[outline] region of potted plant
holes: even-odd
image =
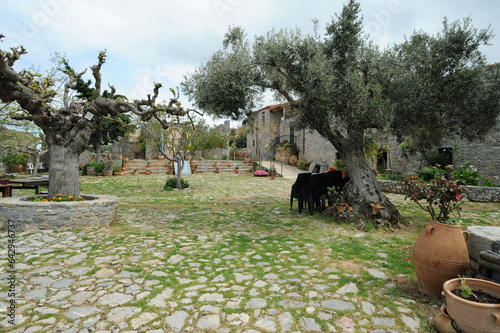
[[[238,173],[240,172],[239,168],[237,165],[235,168],[235,172]]]
[[[271,180],[274,180],[276,177],[276,170],[274,166],[272,166],[271,168],[270,166],[269,173],[271,177]]]
[[[174,174],[174,165],[172,161],[169,162],[168,170],[168,174]]]
[[[227,165],[228,167],[232,167],[232,163],[230,161]]]
[[[123,158],[122,161],[122,167],[127,168],[128,164],[128,158]]]
[[[151,163],[149,161],[146,166],[147,167],[151,167]]]
[[[147,175],[151,174],[150,173],[149,169],[146,169],[145,174]]]
[[[160,160],[164,160],[164,155],[160,154],[158,156],[159,161]]]
[[[332,205],[334,206],[336,210],[340,213],[343,213],[350,208],[346,201],[341,189],[334,186],[332,187],[327,189],[327,197],[329,206]]]
[[[298,161],[298,155],[299,149],[295,142],[289,142],[288,144],[288,148],[290,152],[289,164],[292,166],[296,166]]]
[[[213,166],[216,167],[218,166],[218,163],[216,162],[214,162]]]
[[[446,309],[449,315],[453,319],[460,330],[455,330],[458,332],[500,332],[500,284],[480,279],[460,277],[448,280],[444,283],[443,288],[446,298]]]
[[[460,214],[460,206],[465,188],[455,182],[452,167],[447,167],[442,175],[432,180],[430,184],[426,184],[414,177],[404,177],[402,184],[406,197],[418,204],[422,209],[430,214],[431,220],[418,237],[412,248],[413,261],[417,279],[419,291],[430,296],[440,296],[444,282],[463,274],[467,271],[469,264],[469,257],[466,243],[470,235],[458,225]]]
[[[102,172],[103,176],[112,176],[113,174],[113,163],[111,159],[109,158],[105,158],[104,161],[104,166]]]
[[[118,175],[122,173],[119,172],[121,171],[121,167],[117,166],[113,167],[113,173],[114,175]]]
[[[220,171],[220,169],[217,165],[215,171],[217,173],[221,172]]]
[[[191,170],[193,174],[197,172],[198,165],[197,163],[193,163],[195,162],[193,161],[190,162],[191,166]]]
[[[136,169],[134,169],[133,174],[136,175],[138,174],[138,170]]]

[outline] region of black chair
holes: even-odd
[[[341,191],[343,186],[342,175],[342,171],[338,171],[334,170],[336,171],[330,171],[321,175],[322,187],[321,194],[320,199],[321,197],[321,209],[324,210],[325,208],[325,197],[327,196],[328,192],[328,188],[336,187],[337,188]]]
[[[311,174],[312,173],[301,173],[297,175],[297,177],[296,182],[292,185],[290,199],[290,208],[292,211],[293,201],[294,198],[298,199],[298,212],[302,214],[303,204],[302,187],[306,184]]]
[[[312,174],[309,178],[308,182],[302,187],[302,195],[305,201],[307,200],[310,215],[312,215],[315,207],[319,209],[321,208],[321,199],[322,183],[321,178],[322,180],[322,174]]]

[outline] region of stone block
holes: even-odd
[[[471,226],[466,229],[470,233],[470,237],[467,243],[469,253],[469,257],[477,261],[480,257],[480,252],[485,251],[500,251],[500,227],[486,226]]]

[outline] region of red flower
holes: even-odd
[[[454,202],[457,202],[461,200],[462,198],[458,193],[456,196],[455,194]]]

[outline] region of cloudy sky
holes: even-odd
[[[134,98],[142,98],[151,91],[153,82],[161,82],[165,86],[159,100],[171,98],[167,88],[179,86],[184,75],[208,60],[213,52],[221,48],[223,36],[229,26],[234,25],[242,26],[250,37],[263,34],[271,29],[292,28],[298,27],[304,32],[312,32],[312,19],[318,19],[322,29],[348,0],[144,0],[140,1],[96,0],[28,0],[16,1],[0,0],[0,33],[5,35],[1,48],[22,45],[30,52],[17,63],[17,69],[26,68],[32,65],[45,69],[49,64],[49,59],[54,52],[64,53],[76,71],[80,71],[96,63],[97,54],[101,50],[107,49],[107,61],[102,70],[103,82],[115,85],[118,93]],[[492,41],[492,45],[483,49],[490,63],[500,62],[500,0],[360,0],[365,30],[371,40],[382,47],[401,42],[415,30],[422,30],[434,34],[442,28],[443,17],[452,22],[471,15],[475,28],[486,28],[490,25],[496,36]],[[192,107],[185,97],[180,99],[185,107]],[[273,103],[267,99],[264,104]]]

